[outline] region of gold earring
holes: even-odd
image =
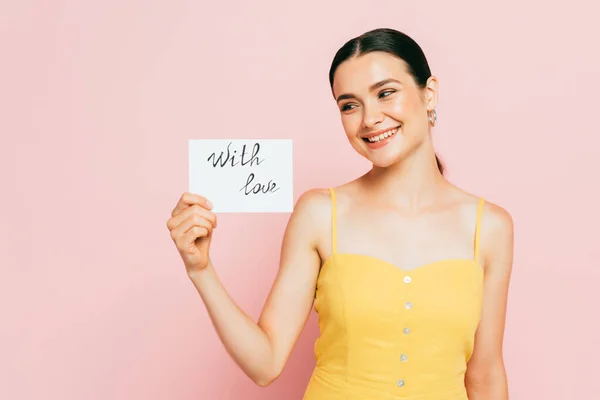
[[[433,127],[434,126],[435,126],[437,119],[437,114],[435,109],[431,111],[433,112],[428,112],[429,121]]]

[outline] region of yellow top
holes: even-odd
[[[483,270],[478,261],[479,251],[479,229],[484,201],[480,198],[477,215],[473,259],[449,259],[425,264],[413,269],[405,270],[376,257],[336,252],[336,202],[334,189],[330,189],[332,200],[332,255],[325,260],[318,278],[315,305],[319,318],[320,335],[315,344],[316,365],[303,399],[308,400],[380,400],[387,399],[422,400],[467,400],[464,378],[467,363],[473,353],[475,333],[480,320],[482,302]]]

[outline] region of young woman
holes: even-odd
[[[430,130],[437,118],[438,84],[419,45],[403,33],[389,29],[375,29],[349,41],[336,53],[329,75],[333,97],[340,111],[343,128],[354,150],[374,164],[370,172],[337,188],[309,190],[299,198],[284,235],[280,269],[257,324],[237,306],[222,285],[209,256],[210,242],[217,222],[208,199],[187,192],[180,198],[167,224],[189,276],[203,300],[218,335],[237,364],[257,385],[267,386],[280,375],[314,305],[319,317],[320,335],[315,345],[316,365],[303,399],[308,400],[400,399],[413,400],[503,400],[509,398],[502,352],[508,287],[512,269],[513,227],[511,216],[504,209],[456,187],[444,178],[442,165],[434,152]]]

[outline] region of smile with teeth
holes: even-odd
[[[377,136],[365,138],[362,139],[370,143],[375,143],[394,135],[398,130],[401,127],[396,127],[381,134]]]

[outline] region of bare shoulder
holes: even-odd
[[[302,193],[296,202],[293,213],[304,218],[308,218],[314,220],[320,220],[325,217],[329,217],[331,206],[331,197],[328,189],[320,188],[313,188]]]
[[[484,201],[484,206],[482,212],[482,220],[481,231],[482,235],[487,234],[495,235],[496,234],[511,234],[513,229],[513,223],[511,214],[506,209],[499,205],[491,202],[484,198],[471,193],[454,186],[456,196],[455,198],[459,204],[470,208],[477,206],[482,198]]]
[[[480,248],[486,270],[491,270],[496,271],[506,276],[510,274],[512,267],[514,232],[513,220],[512,216],[507,209],[482,197],[466,191],[454,186],[455,192],[459,203],[468,207],[473,213],[482,198],[484,200],[484,204],[481,217],[480,226]]]
[[[499,205],[485,200],[482,214],[482,234],[497,236],[495,235],[505,236],[509,235],[512,236],[514,228],[512,215],[506,209]]]
[[[482,253],[485,259],[486,265],[499,272],[509,273],[512,268],[514,233],[514,225],[512,216],[508,210],[497,204],[485,200],[481,222],[481,239]]]
[[[332,203],[330,194],[328,189],[320,188],[315,188],[306,191],[300,195],[295,204],[288,226],[288,230],[293,237],[302,237],[304,241],[308,241],[316,249],[328,233],[331,219],[331,209]]]

